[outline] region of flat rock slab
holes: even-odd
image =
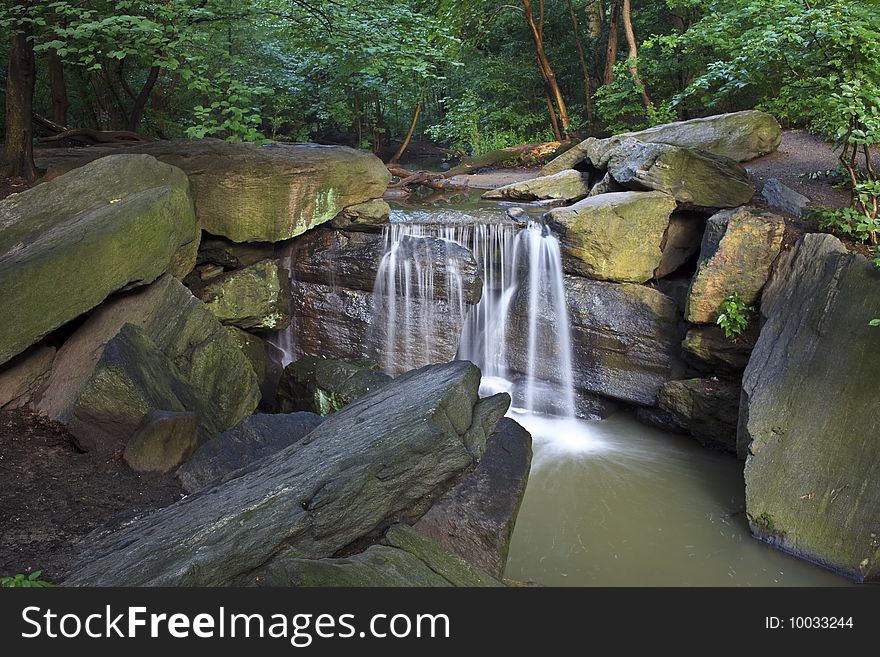
[[[176,475],[186,491],[192,493],[217,483],[234,472],[301,440],[324,421],[321,416],[306,412],[297,413],[257,414],[248,417],[234,427],[199,447],[188,461],[177,470]]]
[[[109,294],[128,287],[149,283],[168,270],[174,270],[173,260],[182,247],[198,244],[197,226],[187,177],[181,170],[146,155],[114,155],[97,161],[61,177],[0,201],[0,306],[15,319],[0,324],[0,365],[19,353],[55,329],[99,305]]]
[[[547,175],[524,181],[512,183],[486,192],[482,195],[482,199],[499,200],[533,201],[542,200],[560,200],[566,202],[573,202],[584,198],[590,193],[590,175],[571,169],[567,169],[551,175]]]
[[[487,442],[486,449],[476,469],[436,503],[414,526],[418,532],[433,539],[471,564],[497,578],[501,578],[506,565],[510,541],[529,477],[532,453],[532,435],[512,419],[502,418]]]
[[[358,400],[327,419],[302,440],[241,470],[236,477],[114,531],[94,533],[82,541],[68,586],[145,585],[208,586],[246,583],[252,573],[283,551],[307,559],[323,559],[372,532],[384,522],[438,493],[459,473],[472,465],[474,459],[465,445],[479,412],[480,371],[473,364],[460,361],[409,372],[376,392]]]
[[[363,552],[347,558],[312,560],[283,555],[274,560],[254,578],[259,586],[309,586],[402,587],[503,587],[500,581],[473,567],[464,559],[407,526],[398,524],[389,529],[380,545],[371,546]]]
[[[766,320],[744,375],[739,424],[739,450],[748,457],[745,469],[747,511],[753,534],[787,551],[824,565],[862,582],[880,580],[880,401],[877,374],[880,370],[879,328],[868,326],[871,319],[880,318],[880,272],[865,257],[849,254],[839,240],[829,235],[808,234],[781,257],[761,302]]]
[[[274,144],[259,146],[247,143],[232,143],[217,139],[176,139],[124,148],[126,153],[144,153],[182,169],[190,178],[198,218],[206,231],[239,242],[267,241],[275,242],[291,238],[334,218],[346,207],[381,197],[390,181],[390,174],[380,159],[370,153],[340,146],[326,146],[314,144]],[[84,152],[79,159],[73,157],[57,162],[48,175],[82,165],[89,154]]]

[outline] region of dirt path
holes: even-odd
[[[75,541],[97,527],[111,520],[166,506],[181,498],[182,490],[172,477],[160,475],[138,475],[119,459],[108,459],[77,451],[64,425],[51,422],[26,410],[0,411],[0,560],[0,576],[42,570],[46,579],[57,583],[66,574]]]

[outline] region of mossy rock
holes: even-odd
[[[221,323],[245,329],[282,330],[291,325],[289,272],[274,259],[266,259],[238,270],[210,279],[207,283],[194,287],[194,292]]]
[[[533,201],[540,200],[556,200],[571,202],[585,198],[590,192],[590,175],[570,168],[551,175],[542,176],[528,180],[509,184],[486,192],[482,195],[482,199],[497,200]]]
[[[15,319],[0,325],[0,365],[57,328],[100,304],[109,295],[124,288],[149,283],[170,269],[179,276],[189,267],[197,242],[198,231],[187,177],[180,169],[162,163],[147,155],[114,155],[100,159],[0,202],[0,305]]]
[[[349,361],[311,356],[306,356],[286,366],[284,370],[278,388],[275,411],[283,413],[299,411],[308,411],[324,416],[339,410],[356,399],[372,392],[391,381],[391,377],[380,371],[377,363],[367,360]]]

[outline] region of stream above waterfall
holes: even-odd
[[[431,346],[400,342],[394,335],[429,335],[430,316],[405,317],[419,326],[400,326],[399,308],[386,309],[387,301],[424,307],[425,295],[434,295],[432,272],[425,271],[418,256],[408,262],[396,254],[410,239],[428,235],[470,248],[485,281],[482,299],[466,316],[458,357],[476,362],[484,372],[482,395],[508,391],[514,396],[510,415],[532,433],[534,454],[530,478],[511,544],[506,578],[548,585],[595,586],[648,585],[751,586],[843,586],[849,582],[812,564],[792,558],[752,538],[746,522],[742,462],[730,455],[703,448],[692,439],[654,429],[637,422],[629,411],[620,411],[601,421],[572,409],[572,375],[564,304],[560,308],[562,276],[557,240],[537,223],[519,225],[504,216],[506,207],[469,198],[459,203],[395,208],[386,234],[386,252],[374,292],[379,300],[373,320],[387,326],[378,352],[391,372],[401,363],[414,368],[413,353],[430,351]],[[467,313],[454,286],[461,257],[451,250],[443,277],[443,301]],[[528,301],[529,320],[511,328],[508,313],[513,298],[521,292]],[[511,330],[520,347],[519,370],[511,365]],[[535,372],[555,372],[552,382],[536,379]],[[542,208],[524,206],[532,220],[540,217]]]

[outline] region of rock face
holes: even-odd
[[[290,295],[289,272],[274,260],[268,259],[211,279],[206,285],[194,288],[194,293],[223,324],[236,326],[243,329],[281,330],[290,325]]]
[[[867,323],[880,315],[880,273],[866,258],[849,254],[835,237],[810,233],[782,256],[761,300],[765,323],[745,373],[739,425],[739,449],[748,455],[745,471],[747,512],[754,535],[787,551],[825,565],[863,582],[880,580],[880,546],[877,541],[880,524],[880,415],[875,412],[880,404],[878,330]]]
[[[778,180],[774,178],[768,178],[765,183],[762,189],[761,195],[767,204],[774,208],[779,209],[796,217],[802,217],[806,208],[810,203],[810,199],[803,195],[784,185]]]
[[[387,202],[382,199],[374,199],[369,201],[344,208],[332,221],[332,226],[338,229],[352,231],[366,231],[371,232],[379,230],[379,226],[388,222],[391,210]]]
[[[261,337],[233,326],[225,326],[228,334],[243,352],[253,368],[256,375],[261,394],[260,409],[270,410],[274,409],[277,389],[283,370],[283,363],[284,354],[282,350]]]
[[[654,405],[658,390],[663,383],[674,378],[679,367],[677,355],[682,336],[678,324],[678,314],[675,302],[657,290],[634,284],[614,284],[566,275],[565,288],[571,326],[575,387],[580,390],[640,405]],[[510,367],[517,373],[527,373],[528,357],[527,337],[529,296],[527,290],[514,298],[508,333],[508,345],[511,355]],[[555,331],[546,330],[538,338],[538,353],[553,355],[558,348],[559,341]],[[556,381],[559,373],[538,367],[537,378],[548,381]],[[551,327],[555,324],[553,318],[539,316],[539,321]],[[544,362],[558,362],[549,356]]]
[[[715,321],[720,305],[726,297],[735,292],[747,305],[756,302],[768,276],[770,268],[779,253],[785,229],[784,221],[781,217],[750,208],[739,208],[734,210],[720,212],[710,218],[704,235],[698,267],[689,292],[686,314],[687,321],[698,324],[707,324]]]
[[[80,555],[66,584],[79,586],[114,585],[224,585],[244,583],[250,575],[283,551],[307,559],[324,559],[434,495],[474,461],[466,445],[481,415],[478,394],[480,371],[468,362],[455,362],[412,371],[329,417],[305,439],[255,463],[218,486],[200,492],[109,533],[94,533],[80,543]]]
[[[571,206],[550,211],[547,215],[552,229],[559,235],[566,271],[603,280],[641,283],[651,279],[663,258],[662,246],[670,221],[670,217],[676,206],[673,198],[661,192],[624,192],[598,195],[584,200]]]
[[[642,142],[635,139],[626,139],[609,153],[608,171],[615,181],[629,189],[661,191],[672,196],[680,203],[692,206],[728,208],[742,205],[751,199],[755,191],[748,172],[736,162],[700,151],[668,145]]]
[[[0,324],[0,364],[4,363],[50,332],[98,305],[110,294],[121,289],[153,281],[170,268],[177,253],[198,240],[194,210],[185,173],[145,155],[115,155],[98,160],[71,173],[0,201],[0,305],[16,319]]]
[[[661,261],[654,272],[654,278],[663,278],[673,273],[689,261],[699,252],[706,223],[704,216],[697,213],[677,212],[671,215],[668,226],[660,246],[662,253]]]
[[[187,412],[151,411],[143,419],[126,446],[123,455],[125,461],[129,467],[138,472],[169,472],[190,457],[195,450],[198,438],[199,420],[195,413]]]
[[[377,363],[369,361],[350,362],[337,359],[329,359],[313,356],[306,356],[286,367],[279,384],[277,395],[276,412],[289,413],[296,411],[308,411],[324,416],[339,410],[356,399],[372,392],[391,381],[391,377],[379,371]]]
[[[46,391],[36,402],[35,407],[53,419],[68,423],[72,434],[82,449],[112,454],[123,447],[147,413],[153,410],[196,412],[199,417],[200,435],[203,439],[219,434],[251,413],[260,399],[255,372],[244,355],[205,306],[174,278],[166,274],[153,284],[106,302],[76,332],[63,346],[55,359]]]
[[[501,582],[476,569],[465,560],[405,525],[396,524],[389,529],[381,543],[351,557],[315,560],[298,558],[295,553],[284,553],[256,575],[261,586],[277,586],[414,587],[446,587],[450,586],[471,587],[503,586]]]
[[[369,153],[345,147],[310,144],[274,144],[259,147],[249,143],[231,143],[217,139],[175,139],[126,148],[126,153],[145,153],[180,168],[189,176],[197,214],[203,229],[215,236],[223,236],[237,242],[276,242],[294,237],[317,225],[331,220],[347,207],[381,197],[390,179],[390,174],[380,159]],[[79,166],[87,154],[65,166]]]
[[[744,162],[774,152],[781,143],[782,135],[781,127],[774,117],[764,112],[750,110],[695,119],[656,126],[639,132],[625,133],[607,139],[593,141],[588,151],[594,162],[607,162],[607,154],[619,143],[629,137],[644,142],[658,143],[699,150],[739,162]]]
[[[176,475],[186,491],[192,493],[218,483],[230,474],[301,440],[322,423],[323,418],[312,413],[300,412],[285,414],[260,414],[249,416],[234,427],[199,447],[189,460],[178,469]]]
[[[683,355],[686,361],[700,371],[734,374],[742,373],[748,363],[749,358],[757,338],[757,331],[753,328],[746,331],[734,341],[727,338],[719,326],[702,326],[689,329],[682,345]]]
[[[571,169],[566,169],[550,175],[546,175],[536,178],[503,186],[486,192],[481,197],[485,199],[498,200],[532,201],[549,199],[571,202],[585,198],[590,193],[590,175]]]
[[[705,445],[731,452],[736,452],[736,441],[740,386],[736,384],[708,379],[691,379],[668,382],[659,389],[658,404],[661,409],[669,414],[677,426],[689,433]]]
[[[415,529],[457,554],[476,567],[497,578],[502,578],[506,563],[510,541],[529,475],[532,453],[530,434],[512,419],[502,418],[488,439],[485,452],[476,469],[445,495],[414,525]]]
[[[553,175],[565,170],[574,169],[585,161],[587,157],[587,150],[590,145],[597,140],[593,137],[591,137],[573,146],[568,150],[547,163],[540,171],[540,175],[545,176]]]
[[[56,353],[56,348],[43,344],[37,344],[0,367],[0,409],[18,408],[30,404],[35,397],[42,391],[51,371],[52,363]]]

